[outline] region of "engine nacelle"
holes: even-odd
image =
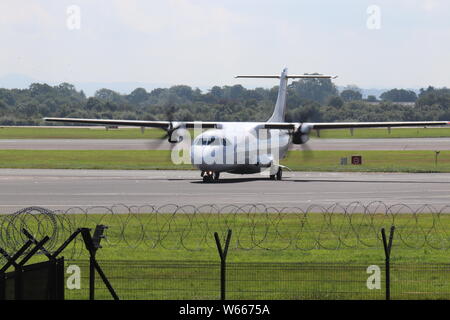
[[[302,144],[306,143],[309,139],[309,134],[312,129],[312,126],[307,124],[301,124],[299,128],[293,133],[292,138],[292,143],[295,144]]]
[[[169,134],[168,138],[168,142],[171,143],[178,143],[182,141],[183,141],[183,136],[176,134],[173,133]]]
[[[168,141],[170,143],[178,143],[182,141],[183,141],[183,137],[181,136],[179,136],[174,140],[172,136],[169,136]]]
[[[302,144],[306,143],[309,139],[309,135],[301,132],[300,130],[299,130],[295,132],[292,137],[292,143],[295,144]]]
[[[182,129],[177,129],[170,132],[168,132],[168,142],[171,143],[179,143],[183,141],[185,132],[185,129],[181,128]]]

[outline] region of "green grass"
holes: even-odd
[[[171,163],[171,155],[170,150],[33,150],[0,150],[0,168],[30,168],[53,169],[132,169],[139,170],[162,169],[192,169],[191,164],[175,165]],[[303,153],[299,151],[291,151],[286,159],[281,162],[293,170],[300,171],[349,171],[372,172],[450,172],[450,151],[441,151],[438,158],[438,166],[435,165],[435,151],[315,151],[311,153]],[[348,164],[352,155],[362,155],[363,165],[340,165],[341,157],[348,157]]]
[[[63,150],[0,150],[0,167],[5,168],[29,168],[52,169],[130,169],[139,170],[162,169],[188,169],[193,167],[189,164],[176,166],[172,164],[169,150],[130,150],[126,151],[122,150]]]
[[[12,127],[0,127],[0,139],[158,139],[164,136],[165,132],[159,129],[146,129],[143,134],[139,128],[131,128],[111,129],[107,130],[103,127],[79,128],[56,128]]]
[[[435,163],[435,151],[331,151],[327,150],[325,151],[306,151],[303,153],[300,151],[291,151],[286,159],[281,163],[296,171],[327,171],[370,172],[450,172],[450,151],[441,151],[438,157],[438,164]],[[362,155],[362,165],[351,165],[351,156]],[[340,158],[347,158],[348,165],[340,165]]]
[[[215,230],[223,237],[228,227],[233,230],[228,258],[228,298],[240,299],[383,299],[384,290],[368,290],[366,286],[367,274],[366,270],[369,265],[377,265],[383,270],[384,253],[379,234],[380,227],[389,227],[392,222],[396,228],[391,256],[392,266],[392,298],[397,299],[440,299],[449,298],[450,288],[448,265],[450,261],[449,242],[450,214],[442,214],[439,219],[431,214],[399,214],[389,217],[379,214],[369,216],[356,213],[349,215],[338,214],[330,215],[311,213],[307,216],[288,213],[282,216],[259,213],[249,214],[152,214],[136,215],[69,214],[64,217],[71,221],[72,227],[81,226],[92,227],[99,223],[108,225],[107,238],[97,255],[104,271],[121,298],[132,299],[217,299],[219,295],[219,259],[213,236]],[[82,291],[66,291],[66,297],[72,299],[87,298],[88,274],[86,260],[87,256],[80,241],[75,249],[83,253],[67,263],[82,266]],[[109,295],[97,276],[97,298],[107,299]],[[24,217],[31,232],[36,235],[37,221],[30,217]],[[69,247],[64,254],[68,259],[74,247]],[[69,235],[67,230],[61,237],[61,241]]]
[[[410,214],[398,214],[390,217],[382,214],[374,214],[370,218],[366,215],[354,213],[350,216],[337,213],[332,216],[318,213],[310,213],[306,216],[299,214],[286,214],[282,215],[257,213],[251,214],[199,214],[195,215],[179,213],[175,215],[154,214],[89,216],[87,221],[84,216],[72,216],[72,225],[87,224],[91,226],[102,223],[109,226],[107,233],[108,241],[99,253],[99,259],[110,260],[130,260],[217,261],[218,257],[213,232],[218,232],[224,238],[228,227],[233,230],[228,262],[278,262],[339,263],[343,262],[362,263],[383,261],[384,255],[380,233],[382,227],[388,228],[392,223],[396,226],[394,246],[392,250],[392,260],[396,262],[413,263],[421,262],[436,263],[450,263],[450,237],[447,231],[450,227],[450,215],[442,214],[438,220],[433,214],[423,213],[414,216]]]
[[[409,263],[450,263],[450,214],[444,212],[438,217],[430,213],[419,213],[415,215],[406,213],[390,214],[365,214],[354,213],[347,215],[337,212],[332,215],[320,213],[297,214],[289,213],[282,214],[248,213],[193,214],[185,213],[95,214],[81,215],[73,211],[58,221],[58,242],[62,243],[76,227],[86,227],[93,228],[98,224],[108,225],[107,237],[98,253],[98,260],[154,260],[177,261],[219,261],[213,233],[218,232],[223,240],[229,227],[233,231],[228,259],[229,262],[257,262],[358,263],[366,263],[372,261],[383,261],[384,255],[380,232],[382,227],[388,228],[393,224],[396,228],[392,253],[392,260],[396,262]],[[11,226],[17,225],[16,231],[25,225],[32,234],[44,236],[46,227],[52,229],[47,217],[42,216],[34,217],[30,215],[14,220],[8,227],[14,240],[21,237]],[[64,255],[69,258],[88,257],[80,241],[78,245],[69,247]],[[1,243],[4,248],[9,249],[8,243]]]
[[[357,139],[380,138],[429,138],[450,137],[450,128],[392,128],[390,134],[387,128],[363,128],[361,129],[353,129],[353,136],[350,129],[340,129],[320,130],[320,138],[329,139]],[[313,138],[317,138],[317,131],[313,130],[310,136]]]
[[[47,128],[15,127],[0,127],[0,139],[156,139],[161,138],[164,134],[163,130],[155,129],[146,129],[143,135],[139,128],[124,128],[107,130],[103,127],[79,128]],[[395,138],[440,137],[450,137],[450,128],[392,128],[390,134],[387,129],[367,128],[361,129],[354,129],[352,135],[350,129],[320,130],[320,138]],[[317,138],[317,133],[314,129],[311,133],[312,138]]]

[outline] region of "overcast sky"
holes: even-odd
[[[0,36],[2,40],[0,77],[11,73],[24,74],[41,81],[58,82],[133,82],[183,84],[194,86],[229,85],[241,83],[245,86],[273,86],[273,80],[237,80],[232,77],[238,74],[278,74],[286,65],[291,73],[318,72],[340,76],[335,82],[339,85],[355,84],[365,88],[389,88],[393,87],[416,88],[429,85],[450,87],[450,1],[438,0],[394,0],[372,1],[358,0],[336,1],[299,1],[231,0],[223,1],[201,0],[121,0],[70,0],[0,0]],[[77,8],[81,11],[78,20]]]

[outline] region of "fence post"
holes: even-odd
[[[95,300],[95,274],[94,259],[95,259],[93,255],[90,255],[89,260],[89,300]]]
[[[97,271],[112,296],[115,300],[120,300],[110,283],[97,261],[96,258],[96,253],[99,248],[101,248],[100,242],[103,237],[104,239],[103,231],[108,228],[103,225],[97,225],[94,232],[94,236],[91,236],[90,229],[86,228],[81,228],[80,230],[85,246],[88,251],[90,256],[89,265],[90,273],[89,280],[90,284],[89,287],[89,294],[90,300],[95,300],[95,271]]]
[[[226,296],[226,261],[229,244],[231,239],[232,231],[231,229],[228,229],[227,237],[225,243],[224,249],[222,251],[222,248],[219,236],[217,232],[214,233],[214,235],[217,247],[221,261],[220,273],[221,293],[221,300],[225,300]]]
[[[386,300],[390,300],[390,257],[395,226],[392,225],[390,229],[389,240],[389,242],[387,242],[386,234],[384,228],[381,229],[381,231],[383,243],[385,255],[385,278],[386,296]]]

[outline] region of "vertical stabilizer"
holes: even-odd
[[[280,76],[276,75],[244,75],[236,76],[236,78],[275,78],[280,79],[280,83],[279,88],[278,95],[274,110],[272,115],[267,122],[285,122],[286,103],[287,93],[287,85],[288,79],[332,79],[337,78],[332,76],[319,74],[314,74],[292,75],[288,76],[286,67],[282,72]]]
[[[287,75],[287,68],[285,68],[282,72],[280,78],[280,82],[277,99],[274,110],[272,115],[267,122],[284,122],[285,120],[286,103],[287,91],[287,84],[288,80]]]

